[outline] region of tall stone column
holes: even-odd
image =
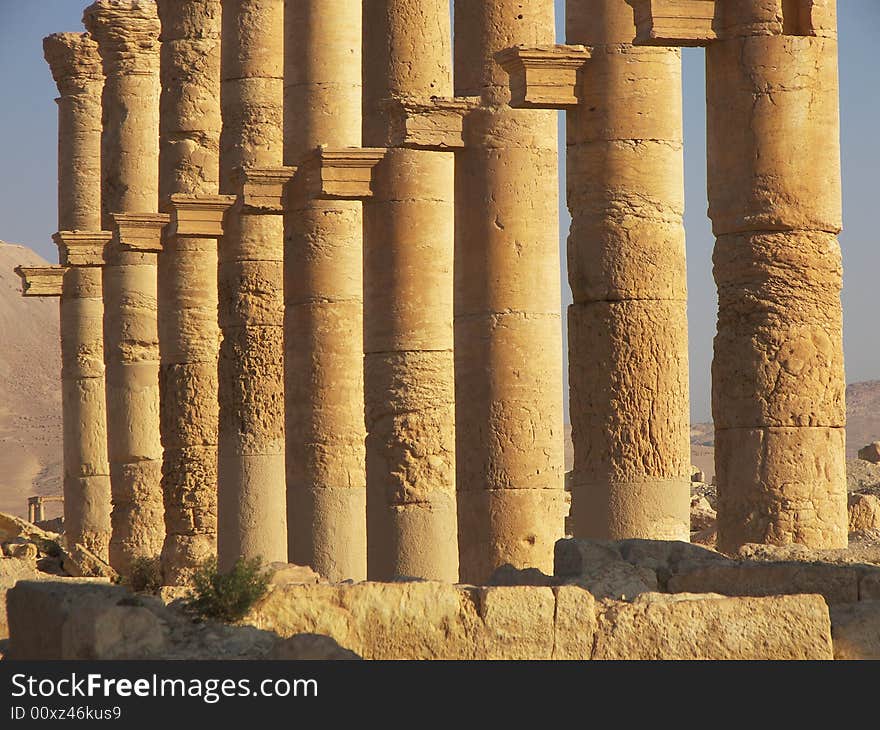
[[[450,15],[448,0],[364,0],[364,145],[390,148],[373,173],[373,197],[365,204],[364,249],[365,302],[364,317],[368,543],[368,575],[380,581],[400,575],[455,582],[458,573],[455,485],[455,422],[453,350],[454,156],[451,152],[402,146],[392,138],[400,108],[408,103],[430,104],[433,97],[452,96]]]
[[[158,262],[158,310],[161,363],[160,374],[161,429],[164,450],[163,483],[166,534],[162,555],[163,578],[167,584],[183,584],[203,561],[217,553],[217,464],[219,327],[217,317],[217,238],[222,235],[222,215],[235,198],[219,198],[220,86],[220,0],[158,0],[158,11],[162,25],[160,127],[160,207],[172,217]]]
[[[564,536],[564,492],[562,351],[560,311],[557,118],[553,111],[511,110],[508,77],[494,58],[498,52],[515,45],[553,44],[555,37],[554,0],[524,3],[511,0],[457,1],[455,8],[455,92],[458,97],[477,97],[481,102],[467,116],[467,143],[456,159],[455,366],[456,370],[456,446],[460,576],[463,582],[483,583],[495,568],[506,563],[552,572],[554,543]]]
[[[572,478],[572,526],[575,536],[605,539],[689,539],[689,407],[682,134],[681,62],[679,49],[633,47],[633,12],[625,0],[574,0],[567,5],[566,30],[568,42],[589,47],[590,60],[584,62],[577,77],[572,75],[573,57],[527,56],[512,64],[528,79],[518,90],[525,106],[548,106],[545,100],[528,96],[541,93],[542,71],[555,68],[556,80],[572,83],[550,95],[561,107],[567,108],[567,189],[572,221],[568,244],[568,270],[573,299],[568,315],[570,403],[575,462]]]
[[[219,313],[222,336],[219,370],[220,414],[218,466],[218,549],[221,568],[230,568],[239,557],[261,557],[265,562],[287,561],[286,497],[285,492],[283,352],[283,222],[279,195],[267,206],[258,192],[271,177],[260,171],[280,168],[283,160],[283,0],[222,0],[221,106],[223,123],[220,158],[220,192],[239,196],[239,203],[229,215],[219,250]]]
[[[111,566],[125,574],[133,558],[159,556],[164,538],[163,509],[161,483],[162,453],[159,429],[157,298],[157,255],[161,245],[161,231],[168,218],[158,214],[159,23],[155,3],[144,0],[99,0],[86,9],[83,22],[98,43],[105,75],[102,121],[102,228],[115,233],[106,251],[103,281],[108,443],[112,496],[112,534],[109,551]]]
[[[58,232],[55,236],[64,270],[60,303],[62,365],[63,479],[65,538],[69,548],[79,543],[96,555],[107,561],[110,536],[111,489],[107,447],[106,408],[104,375],[102,275],[100,267],[108,234],[101,233],[101,188],[100,183],[102,66],[97,44],[87,34],[67,33],[50,35],[43,41],[44,53],[59,90],[58,156]],[[89,261],[80,255],[88,246],[97,249]]]
[[[286,310],[285,340],[288,539],[290,560],[311,567],[330,580],[365,580],[367,572],[365,437],[363,375],[363,268],[362,205],[359,201],[317,196],[297,183],[289,194],[286,219],[285,288]],[[286,4],[285,75],[285,163],[307,167],[304,159],[321,146],[321,165],[328,165],[327,148],[351,148],[342,154],[349,162],[361,144],[361,60],[362,0],[302,0]]]
[[[635,3],[640,42],[707,46],[709,212],[717,239],[713,265],[719,292],[719,316],[713,367],[713,413],[716,431],[716,473],[719,501],[719,549],[732,552],[744,543],[803,544],[813,548],[835,548],[847,545],[847,519],[844,435],[845,417],[841,302],[841,255],[837,237],[842,225],[840,172],[836,8],[834,0],[745,0],[741,2],[661,2]]]

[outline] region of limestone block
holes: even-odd
[[[880,441],[876,441],[861,448],[858,452],[858,458],[875,464],[880,464]]]
[[[668,581],[668,590],[673,593],[716,593],[731,596],[769,596],[782,594],[803,594],[812,593],[822,595],[829,605],[854,602],[859,598],[859,570],[853,566],[818,563],[762,563],[712,562],[703,564],[684,563],[679,565],[676,572]]]
[[[836,605],[831,607],[831,617],[834,660],[880,660],[880,600],[866,600],[861,602]]]
[[[163,506],[161,487],[161,458],[130,463],[111,462],[110,474],[113,506],[111,516],[112,534],[109,549],[110,564],[118,571],[124,574],[134,556],[153,557],[159,555],[164,537]]]
[[[475,595],[479,606],[479,616],[483,624],[483,637],[484,647],[479,648],[482,659],[497,660],[517,660],[552,656],[554,647],[556,604],[553,588],[545,587],[517,586],[478,588]]]
[[[865,530],[875,530],[880,529],[880,498],[871,494],[852,494],[848,495],[849,532],[855,532]]]
[[[499,64],[510,76],[510,102],[512,107],[526,109],[565,109],[579,105],[583,91],[581,73],[589,62],[591,51],[580,45],[550,45],[531,48],[517,47],[502,50],[495,56]]]
[[[765,598],[725,598],[716,596],[645,594],[632,603],[613,603],[600,611],[593,659],[650,659],[795,660],[832,658],[831,626],[827,607],[820,595],[777,596]]]
[[[281,328],[283,321],[283,291],[282,262],[278,260],[253,260],[221,263],[222,277],[219,282],[220,326],[225,330],[239,327],[260,328]],[[250,221],[256,217],[250,216]]]
[[[835,39],[786,35],[736,38],[711,44],[707,51],[707,77],[712,80],[708,85],[709,213],[716,235],[759,230],[815,230],[837,233],[841,228],[841,196],[837,48]],[[748,103],[731,103],[731,99],[748,99]]]
[[[859,601],[880,601],[880,572],[876,571],[870,571],[861,575],[859,586]]]
[[[163,408],[161,416],[162,441],[166,451],[198,446],[209,446],[217,443],[217,367],[216,362],[194,362],[178,364],[163,364],[160,370],[160,388],[165,400],[176,407]]]
[[[597,604],[592,594],[578,586],[564,585],[553,588],[556,602],[553,649],[551,658],[555,660],[584,660],[591,659],[597,626]]]
[[[844,434],[843,428],[772,428],[768,429],[724,429],[716,431],[716,468],[719,475],[718,504],[719,549],[730,553],[744,543],[769,543],[781,545],[796,542],[816,548],[846,547],[847,527]]]
[[[621,561],[622,559],[617,543],[593,540],[562,539],[555,544],[553,575],[565,578],[574,577],[607,564]]]
[[[7,616],[7,592],[20,580],[29,581],[38,580],[39,574],[33,561],[9,557],[0,557],[0,640],[9,638],[9,626]]]
[[[637,32],[635,44],[643,45],[703,46],[718,38],[723,16],[718,10],[719,4],[714,0],[627,0],[633,8]]]

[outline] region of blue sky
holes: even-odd
[[[42,55],[41,38],[53,32],[82,30],[80,21],[85,0],[0,0],[0,87],[4,96],[0,123],[0,240],[28,245],[52,261],[57,258],[50,236],[56,229],[56,90]],[[839,0],[842,140],[845,228],[842,238],[845,270],[844,310],[847,377],[850,382],[880,378],[880,342],[878,338],[880,251],[875,214],[880,183],[880,144],[877,127],[880,116],[880,81],[876,61],[876,40],[880,31],[880,0]],[[692,414],[695,420],[710,420],[710,365],[715,324],[716,300],[710,258],[714,241],[706,214],[705,119],[703,51],[689,48],[684,52],[684,96],[686,187],[688,250]],[[569,220],[563,197],[561,243],[563,247]],[[563,40],[561,19],[563,2],[557,1],[559,41]],[[563,273],[564,305],[571,300]]]

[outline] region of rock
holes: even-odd
[[[604,604],[600,609],[593,659],[692,660],[714,659],[737,660],[832,659],[831,628],[828,609],[820,596],[803,595],[760,598],[726,598],[721,596],[644,594],[633,602]]]
[[[567,583],[579,586],[587,590],[597,599],[608,598],[618,600],[630,600],[646,592],[656,592],[658,588],[658,582],[657,573],[650,568],[634,565],[622,560],[617,562],[604,564],[592,569],[588,569],[581,575],[567,579]]]
[[[340,646],[332,637],[313,634],[300,634],[278,642],[266,658],[272,660],[361,660],[362,658],[355,653]]]
[[[875,441],[859,449],[858,454],[858,458],[865,461],[876,464],[880,463],[880,441]]]
[[[846,468],[848,492],[867,492],[880,494],[880,464],[876,464],[860,459],[847,460]]]
[[[315,584],[321,581],[321,576],[310,567],[280,562],[275,562],[268,565],[268,571],[271,575],[270,584],[275,587],[293,584]]]
[[[48,556],[56,556],[60,554],[60,536],[54,533],[47,532],[24,520],[15,516],[0,512],[0,543],[12,542],[17,540],[34,543],[42,554]]]
[[[856,566],[818,563],[773,563],[728,561],[724,562],[680,564],[675,574],[670,577],[667,586],[670,593],[687,593],[691,594],[714,593],[729,596],[771,596],[783,594],[817,594],[823,596],[829,605],[858,601],[860,573]]]
[[[119,604],[111,605],[99,595],[96,600],[79,602],[62,626],[62,659],[91,660],[138,659],[161,659],[168,652],[169,628],[157,615],[144,606]]]
[[[859,601],[880,601],[880,571],[864,571],[861,576],[859,586]]]
[[[505,564],[495,570],[486,582],[487,586],[553,586],[561,584],[561,579],[553,576],[548,576],[536,568],[518,569],[509,564]]]
[[[875,600],[832,606],[830,610],[832,629],[834,660],[880,660],[880,601]]]
[[[717,526],[713,526],[706,529],[692,534],[691,539],[691,543],[711,550],[715,550],[717,545]]]
[[[564,539],[556,542],[554,552],[554,576],[563,578],[578,576],[610,562],[618,562],[623,559],[616,544],[611,542],[575,539]]]
[[[691,482],[698,483],[706,483],[706,473],[698,468],[692,466]]]
[[[631,539],[618,542],[620,552],[625,560],[635,565],[651,568],[665,574],[673,573],[681,562],[725,561],[727,559],[718,553],[700,546],[685,542],[636,539]]]
[[[880,498],[871,494],[864,494],[854,493],[849,495],[848,501],[849,519],[849,532],[880,529]]]
[[[35,544],[27,542],[21,543],[6,543],[4,546],[4,551],[9,557],[27,561],[35,564],[38,556],[38,550]]]
[[[476,657],[480,659],[497,660],[524,660],[536,657],[552,657],[553,651],[556,604],[554,591],[548,587],[516,586],[476,588],[478,599],[478,614],[483,626],[477,625],[474,633]]]
[[[9,632],[6,603],[7,591],[13,587],[19,580],[36,580],[40,577],[36,567],[32,562],[11,558],[0,558],[0,640],[9,637]]]
[[[714,527],[717,522],[717,514],[705,496],[697,495],[691,498],[690,516],[691,514],[691,532],[700,532]]]
[[[69,550],[62,548],[62,567],[67,574],[73,577],[101,577],[113,580],[118,578],[117,572],[107,563],[80,544],[76,544]]]

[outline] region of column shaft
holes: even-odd
[[[455,329],[457,490],[461,581],[484,582],[494,568],[506,563],[552,572],[554,543],[564,535],[563,395],[558,210],[557,112],[511,109],[507,75],[495,60],[495,53],[517,45],[552,45],[555,41],[554,1],[522,2],[494,0],[478,3],[458,0],[455,10],[455,96],[480,98],[480,105],[469,113],[467,145],[456,157]]]
[[[568,116],[568,203],[573,217],[568,245],[568,272],[574,301],[568,313],[570,404],[575,461],[572,482],[572,523],[575,536],[605,539],[639,538],[689,540],[689,407],[682,137],[681,61],[679,49],[634,47],[633,11],[625,0],[578,0],[567,5],[567,42],[592,46],[592,58],[584,67],[579,105]]]
[[[285,287],[285,330],[286,410],[289,552],[292,562],[309,565],[330,580],[366,579],[366,491],[363,374],[363,236],[362,205],[359,201],[323,200],[305,196],[289,196],[286,220]],[[305,155],[321,145],[358,148],[361,144],[361,65],[362,11],[360,0],[304,0],[286,5],[285,164],[300,165]]]
[[[110,563],[124,573],[134,557],[159,555],[164,535],[161,483],[162,450],[159,434],[158,354],[156,253],[124,246],[117,237],[108,249],[103,279],[108,443],[113,505]],[[144,0],[99,0],[85,10],[84,22],[99,44],[105,75],[102,121],[102,228],[114,230],[113,213],[155,214],[158,203],[159,28],[155,3]]]
[[[105,560],[109,557],[111,495],[107,443],[103,345],[103,311],[101,269],[70,266],[64,275],[60,304],[62,367],[62,396],[65,538],[69,547],[80,544]],[[49,36],[44,41],[44,51],[59,90],[58,169],[58,218],[60,231],[99,231],[101,227],[101,188],[100,183],[102,66],[97,44],[85,34],[66,33]]]
[[[266,562],[287,561],[286,501],[285,490],[283,365],[283,221],[280,215],[256,215],[240,208],[229,214],[219,253],[219,311],[222,336],[219,369],[220,416],[218,466],[218,548],[221,567],[230,568],[239,557],[260,557]],[[222,0],[222,36],[221,101],[223,124],[220,159],[220,184],[222,193],[239,194],[241,169],[281,167],[283,148],[283,0]]]
[[[454,160],[451,152],[395,148],[374,168],[373,197],[364,205],[364,316],[368,549],[368,572],[371,580],[405,576],[451,581],[458,578],[455,490],[454,381],[453,342]],[[364,144],[370,147],[388,147],[391,128],[389,101],[409,99],[428,104],[434,96],[452,96],[450,16],[448,0],[364,0]]]
[[[183,583],[201,562],[216,554],[217,500],[218,358],[219,342],[216,238],[178,234],[169,226],[159,258],[158,311],[161,361],[160,374],[161,426],[164,451],[163,483],[166,535],[161,559],[166,583]],[[217,196],[219,188],[221,0],[158,0],[158,10],[162,25],[160,131],[160,206],[163,211],[173,213],[172,195]]]
[[[806,13],[793,14],[804,4],[748,1],[726,9],[724,37],[707,48],[710,213],[717,238],[713,267],[719,292],[719,318],[713,367],[713,412],[716,430],[716,467],[719,498],[719,548],[731,551],[745,543],[804,544],[813,548],[839,548],[848,544],[845,463],[845,389],[840,292],[842,283],[841,254],[837,236],[841,228],[841,201],[836,20],[833,1],[815,2]]]

